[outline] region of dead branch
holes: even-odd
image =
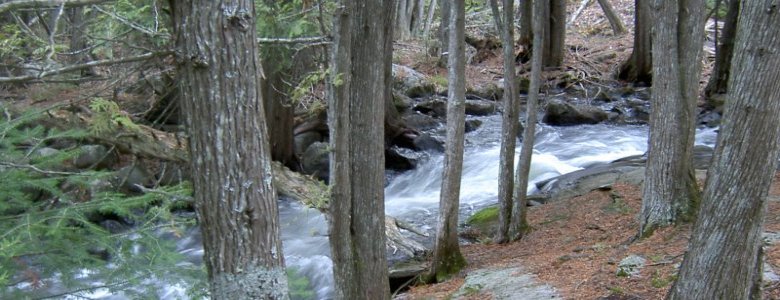
[[[7,2],[0,4],[0,14],[8,11],[22,9],[55,7],[63,5],[66,7],[81,6],[104,3],[113,0],[12,0]]]
[[[46,71],[48,70],[41,70],[38,74],[10,77],[0,77],[0,83],[17,83],[35,80],[39,80],[43,78],[93,67],[119,64],[132,62],[141,61],[156,57],[169,55],[174,52],[166,50],[165,51],[151,52],[136,56],[128,57],[120,59],[111,59],[91,61],[86,63],[68,66],[57,69]]]

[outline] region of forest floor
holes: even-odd
[[[463,294],[467,276],[488,269],[500,270],[515,268],[520,271],[510,276],[534,276],[538,285],[551,286],[565,299],[663,299],[676,277],[677,269],[681,263],[691,234],[692,223],[658,230],[653,236],[642,240],[634,241],[638,228],[637,216],[641,206],[641,190],[639,186],[626,184],[615,184],[610,191],[592,191],[585,195],[530,208],[528,217],[533,230],[520,241],[504,245],[490,243],[465,245],[461,249],[468,262],[468,267],[458,276],[439,284],[415,286],[398,298],[405,299],[504,299],[485,290],[472,289],[469,293]],[[563,73],[573,74],[583,85],[613,87],[627,84],[615,81],[614,76],[620,64],[631,54],[633,37],[631,33],[620,36],[614,36],[597,3],[593,3],[567,30],[566,44],[569,50],[565,58],[565,66],[557,70],[544,70],[549,81]],[[435,59],[425,58],[414,42],[396,44],[396,62],[410,66],[431,76],[446,77],[446,69],[436,65]],[[467,66],[467,81],[472,87],[487,82],[495,82],[502,77],[500,50],[496,49],[494,54]],[[764,231],[769,235],[780,235],[780,172],[777,172],[771,188]],[[646,259],[645,267],[636,276],[617,276],[618,263],[629,255],[638,255]],[[612,0],[613,5],[631,32],[633,27],[633,0]],[[766,267],[780,271],[780,244],[765,243]],[[705,42],[705,51],[702,86],[707,82],[714,59],[713,42]],[[780,299],[780,282],[776,281],[764,285],[764,299]],[[569,13],[573,12],[580,1],[570,2]],[[512,299],[527,299],[525,295],[515,295]],[[521,74],[528,71],[528,64],[519,70]],[[711,35],[712,21],[707,28]],[[704,178],[699,178],[702,188]]]

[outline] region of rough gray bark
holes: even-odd
[[[446,54],[448,50],[449,40],[449,27],[450,11],[451,1],[447,0],[438,0],[440,4],[441,19],[439,28],[438,32],[439,46],[439,62],[442,66],[447,64],[447,58]]]
[[[265,72],[265,78],[261,81],[262,85],[263,98],[265,111],[265,116],[268,121],[268,136],[271,146],[271,156],[273,160],[278,161],[289,167],[293,167],[295,162],[293,129],[294,125],[294,109],[290,103],[287,103],[287,95],[282,91],[289,90],[283,80],[283,74],[279,71]]]
[[[546,10],[545,5],[542,1],[536,1],[534,7],[534,19],[533,26],[534,30],[533,53],[531,60],[531,71],[528,96],[526,107],[526,125],[524,130],[522,146],[519,159],[517,163],[517,173],[515,177],[514,196],[515,201],[512,210],[512,217],[510,227],[510,239],[514,241],[519,239],[529,231],[530,227],[526,219],[527,211],[527,191],[533,147],[535,140],[535,131],[537,120],[537,110],[539,94],[539,89],[541,85],[541,72],[543,67],[544,47],[544,36],[542,32],[546,26],[543,11]]]
[[[392,48],[387,46],[392,38],[394,0],[342,0],[334,20],[334,38],[328,119],[331,135],[331,168],[330,238],[332,257],[334,263],[335,299],[389,299],[390,295],[385,245],[384,198],[384,125],[385,104],[391,96],[388,86],[390,70],[387,57],[392,55]]]
[[[515,71],[514,36],[514,19],[513,0],[503,0],[503,18],[499,8],[497,0],[490,0],[491,7],[496,27],[501,36],[503,48],[504,83],[503,106],[501,142],[498,183],[499,223],[497,234],[495,238],[496,243],[507,243],[513,202],[512,194],[514,189],[514,159],[517,140],[519,105]]]
[[[87,43],[85,37],[86,21],[84,17],[84,9],[80,6],[69,9],[70,29],[70,41],[69,45],[70,51],[73,55],[71,63],[76,64],[80,64],[88,62],[91,60],[88,50],[84,50],[87,48]],[[91,68],[86,68],[81,70],[81,76],[84,77],[94,75],[97,73]]]
[[[724,23],[724,27],[720,39],[720,45],[717,45],[717,50],[715,62],[710,79],[705,89],[705,94],[708,98],[715,94],[726,94],[728,90],[727,84],[729,79],[735,39],[737,23],[739,12],[740,0],[729,0],[728,12]]]
[[[652,84],[652,53],[651,30],[653,22],[651,18],[651,13],[649,5],[650,1],[642,0],[635,0],[635,11],[634,34],[633,48],[632,53],[628,60],[622,64],[618,73],[618,79],[636,83]]]
[[[761,1],[745,1],[740,13],[732,68],[734,76],[729,81],[730,93],[712,162],[709,170],[700,213],[694,229],[688,251],[681,267],[679,279],[670,291],[668,299],[761,299],[760,289],[756,289],[761,279],[760,265],[761,236],[768,192],[780,156],[780,104],[780,87],[777,83],[780,78],[780,38],[773,29],[780,27],[780,14],[777,7],[772,3]]]
[[[670,1],[656,0],[652,3],[656,22],[653,32],[653,71],[652,102],[653,108],[650,118],[650,135],[648,145],[648,156],[643,189],[643,200],[640,215],[639,237],[649,236],[658,227],[691,220],[695,214],[699,200],[699,191],[695,181],[691,158],[694,140],[696,106],[701,68],[704,22],[703,0],[684,0]]]
[[[533,0],[519,0],[520,2],[518,5],[519,24],[518,33],[518,44],[524,49],[521,51],[530,51],[530,49],[533,37],[533,30],[532,26],[533,14]]]
[[[432,24],[434,19],[435,11],[437,0],[431,0],[428,9],[427,17],[423,28],[422,37],[424,39],[428,39],[430,33],[430,29],[431,25]]]
[[[545,31],[545,39],[546,47],[544,54],[543,63],[545,67],[558,67],[562,66],[566,49],[565,45],[566,25],[566,0],[550,0],[545,13],[549,16],[548,27]]]
[[[448,91],[446,145],[440,197],[438,225],[430,274],[437,282],[441,282],[460,271],[464,267],[466,262],[460,251],[457,231],[462,168],[464,148],[465,114],[465,46],[464,42],[465,16],[465,5],[464,0],[453,0],[450,4],[451,9],[449,23],[450,31],[448,53]]]
[[[282,252],[275,191],[272,182],[272,170],[261,91],[258,87],[260,69],[256,40],[254,3],[248,0],[220,1],[201,0],[197,1],[174,1],[178,73],[181,77],[182,107],[190,133],[191,168],[194,174],[193,181],[195,204],[204,244],[204,259],[208,272],[211,297],[215,299],[288,299],[287,283]]]
[[[619,16],[615,12],[609,0],[598,0],[599,4],[606,16],[615,35],[621,35],[626,33],[626,28]]]

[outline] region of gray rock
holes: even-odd
[[[35,151],[34,155],[38,157],[47,157],[55,155],[59,153],[61,151],[54,148],[46,147],[42,147],[44,148],[40,148]]]
[[[466,277],[465,282],[457,292],[453,295],[453,299],[464,298],[470,296],[485,296],[494,299],[523,299],[527,300],[546,299],[563,299],[558,294],[553,287],[538,282],[531,273],[527,272],[520,268],[516,267],[494,267],[490,268],[479,269],[469,272]]]
[[[483,100],[465,100],[465,110],[466,114],[471,115],[483,116],[493,114],[497,112],[497,108],[495,102]]]
[[[402,117],[406,125],[421,131],[433,129],[439,127],[441,122],[429,115],[416,112],[411,113],[407,114]]]
[[[421,133],[418,137],[414,139],[413,144],[416,149],[422,151],[433,151],[444,152],[444,142],[431,135],[427,133]]]
[[[404,112],[408,110],[413,106],[414,100],[412,99],[408,96],[394,91],[393,94],[393,103],[396,109],[400,112]]]
[[[471,132],[477,129],[481,126],[483,122],[481,120],[475,119],[471,119],[473,120],[467,120],[465,123],[465,131],[466,133]]]
[[[408,67],[394,64],[392,66],[392,73],[394,81],[394,88],[401,91],[406,95],[413,98],[433,95],[436,91],[435,85],[427,77],[427,76]]]
[[[634,184],[638,184],[642,182],[644,178],[644,165],[631,162],[624,162],[610,164],[598,165],[566,174],[544,181],[537,183],[537,187],[547,196],[543,203],[555,201],[583,195],[600,187],[613,184],[616,182],[625,182]]]
[[[101,145],[85,145],[80,147],[80,154],[74,159],[73,164],[76,167],[81,169],[88,168],[104,169],[113,166],[117,161],[117,156],[113,151],[109,152],[105,146]]]
[[[472,87],[468,87],[466,91],[466,98],[478,98],[497,101],[502,99],[503,95],[503,87],[496,83],[489,82],[491,83],[487,83]]]
[[[294,153],[299,156],[303,155],[306,150],[311,145],[316,142],[321,142],[323,139],[322,135],[316,131],[307,131],[302,133],[295,135],[294,140]]]
[[[434,117],[438,117],[442,118],[446,117],[446,113],[447,103],[446,101],[438,98],[434,98],[422,102],[418,104],[414,107],[414,110],[424,114],[430,115]]]
[[[596,124],[604,121],[608,119],[608,114],[600,109],[595,107],[580,105],[575,105],[559,100],[552,100],[547,103],[546,112],[543,121],[548,124],[558,126],[568,126],[584,124]]]
[[[646,261],[643,257],[636,255],[629,255],[629,256],[620,261],[616,275],[619,277],[631,277],[639,275],[640,271],[645,265]]]
[[[151,187],[155,182],[154,178],[146,168],[140,165],[135,165],[133,166],[127,166],[120,169],[114,173],[112,184],[125,192],[141,192],[140,187]]]
[[[159,170],[156,176],[158,178],[159,184],[165,186],[178,184],[184,181],[192,180],[191,173],[187,170],[188,168],[179,164],[173,163],[163,162],[160,166]]]
[[[329,178],[329,146],[327,143],[319,142],[315,142],[308,147],[301,158],[303,173],[312,175],[322,180],[327,182]]]

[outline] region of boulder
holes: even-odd
[[[393,103],[397,111],[402,113],[408,110],[413,106],[414,102],[415,101],[408,96],[394,91],[393,94]]]
[[[414,98],[419,97],[423,97],[433,95],[436,91],[436,87],[427,77],[427,76],[408,67],[394,64],[392,66],[392,73],[394,81],[394,88],[403,92],[406,96]]]
[[[445,150],[444,146],[444,142],[440,140],[428,133],[421,133],[418,137],[414,139],[413,144],[416,149],[422,151],[433,151],[442,152]]]
[[[497,108],[495,102],[483,100],[465,100],[465,108],[466,114],[470,115],[483,116],[493,114],[497,112]]]
[[[414,108],[415,111],[435,117],[443,118],[446,117],[447,102],[445,100],[438,98],[432,98],[417,104]]]
[[[303,173],[312,175],[322,180],[327,182],[329,178],[329,144],[322,142],[314,142],[309,146],[301,157],[302,169]]]
[[[155,182],[154,178],[150,172],[144,167],[138,164],[135,165],[127,166],[115,171],[112,180],[112,185],[124,192],[129,192],[136,193],[142,191],[140,187],[151,187]]]
[[[473,120],[469,120],[465,121],[465,131],[466,133],[471,132],[477,129],[481,126],[483,122],[481,120],[475,119],[471,119]]]
[[[542,121],[548,124],[558,126],[568,126],[584,124],[596,124],[604,121],[608,119],[608,114],[600,109],[595,107],[580,105],[575,105],[559,100],[553,100],[548,102],[545,115]]]
[[[491,100],[497,101],[503,98],[503,87],[496,83],[490,82],[471,87],[467,87],[466,94],[466,98],[475,98]]]
[[[117,155],[112,151],[110,152],[104,145],[85,145],[80,147],[80,153],[73,161],[74,166],[81,169],[91,168],[102,169],[109,168],[117,162]]]
[[[630,255],[619,262],[617,274],[618,277],[633,277],[639,275],[640,271],[645,265],[646,261],[643,257],[636,255]]]
[[[420,131],[428,130],[438,128],[441,122],[437,120],[433,117],[429,115],[417,112],[413,112],[403,116],[402,118],[406,125],[412,128],[414,128]]]
[[[188,167],[183,164],[172,162],[162,162],[156,176],[160,185],[166,186],[167,185],[175,185],[192,179],[191,174],[188,170]]]
[[[322,135],[316,131],[308,131],[295,135],[294,140],[294,151],[295,155],[299,156],[303,155],[306,150],[311,145],[316,142],[321,142],[323,139]]]

